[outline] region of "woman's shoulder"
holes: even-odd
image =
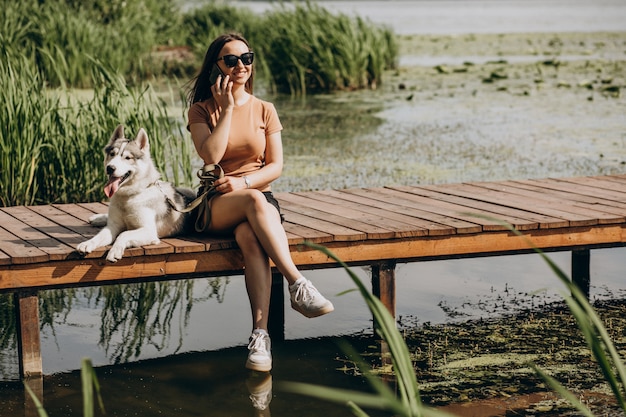
[[[265,111],[270,111],[275,112],[276,110],[275,106],[272,102],[261,99],[256,96],[252,95],[251,95],[250,99],[252,107],[253,106],[255,106],[260,108],[264,110]]]
[[[210,113],[214,112],[216,109],[216,103],[214,99],[210,98],[205,100],[196,102],[191,105],[190,109],[201,109]]]

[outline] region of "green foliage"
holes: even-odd
[[[96,64],[94,58],[116,69],[130,80],[143,78],[152,73],[150,53],[154,45],[167,44],[172,28],[181,29],[176,23],[178,14],[171,2],[133,0],[108,2],[100,1],[93,2],[65,1],[40,2],[33,0],[20,1],[2,0],[0,4],[0,44],[10,60],[19,56],[25,56],[32,62],[50,86],[68,85],[81,88],[92,87],[91,72]]]
[[[151,151],[158,168],[166,180],[192,185],[192,153],[188,140],[184,140],[181,123],[167,115],[165,104],[148,85],[144,89],[128,88],[121,77],[94,60],[92,78],[96,86],[91,97],[79,99],[70,91],[61,89],[54,91],[48,90],[42,77],[27,59],[23,57],[12,62],[0,61],[0,83],[6,87],[0,90],[0,99],[6,104],[0,108],[0,148],[3,168],[0,172],[0,204],[4,206],[101,200],[102,196],[101,187],[105,179],[102,149],[117,125],[121,123],[127,126],[128,135],[134,134],[143,126],[151,139]]]
[[[148,133],[155,162],[165,178],[177,184],[192,185],[192,148],[181,128],[184,117],[175,120],[167,114],[165,102],[146,81],[165,76],[190,77],[199,67],[210,41],[221,32],[232,31],[244,33],[257,53],[257,80],[276,91],[299,95],[318,92],[374,87],[381,82],[384,69],[394,65],[397,49],[392,32],[358,18],[332,14],[321,7],[310,4],[279,7],[264,15],[214,2],[183,14],[173,0],[127,0],[103,1],[58,0],[49,2],[0,0],[0,98],[4,104],[0,112],[0,142],[2,169],[0,173],[0,206],[100,200],[103,179],[101,150],[117,123],[125,124],[130,136],[143,126]],[[75,88],[93,88],[93,95],[77,100]],[[174,92],[172,102],[181,103],[181,94]],[[174,59],[171,51],[183,53]]]
[[[189,46],[196,54],[199,60],[203,59],[210,42],[222,33],[232,32],[241,33],[249,39],[258,31],[257,26],[260,26],[260,20],[254,13],[247,9],[237,8],[223,4],[208,3],[207,5],[190,11],[182,17],[182,25],[186,28],[186,32],[181,34],[180,43]]]
[[[307,245],[322,252],[342,266],[356,285],[373,315],[376,332],[388,346],[397,381],[398,395],[376,376],[368,370],[366,365],[353,350],[348,348],[351,358],[355,361],[366,376],[376,394],[370,394],[354,391],[332,388],[328,388],[294,382],[279,383],[280,389],[346,404],[356,416],[368,416],[360,407],[382,409],[392,411],[395,415],[408,417],[425,416],[449,416],[449,414],[435,410],[424,405],[421,400],[415,373],[407,345],[397,327],[394,318],[380,300],[371,294],[357,276],[345,263],[329,250],[323,246],[307,242]]]
[[[492,219],[507,227],[509,231],[524,239],[533,250],[540,255],[556,276],[567,289],[568,293],[563,292],[563,297],[576,321],[592,354],[604,376],[620,408],[626,412],[626,367],[623,360],[612,341],[602,321],[593,308],[585,295],[571,279],[546,255],[527,238],[511,225],[496,219]],[[536,367],[534,368],[556,392],[560,394],[585,415],[592,415],[591,411],[586,407],[573,395],[567,392],[566,388]]]
[[[279,384],[282,390],[345,404],[357,416],[364,417],[368,415],[360,408],[364,407],[388,410],[399,416],[413,417],[420,416],[441,416],[449,415],[429,408],[421,403],[418,387],[407,345],[398,330],[394,319],[383,304],[369,292],[347,265],[325,247],[307,242],[307,245],[317,249],[336,261],[345,269],[356,285],[374,316],[375,330],[388,345],[399,392],[398,397],[381,381],[369,371],[366,364],[360,359],[359,354],[348,346],[344,348],[368,379],[375,393],[371,394],[292,382]],[[626,367],[601,320],[583,293],[551,259],[527,240],[528,245],[537,252],[568,290],[570,295],[563,293],[566,302],[580,329],[612,392],[617,403],[622,410],[626,412]],[[558,394],[572,405],[583,415],[592,417],[593,413],[571,392],[549,375],[534,365],[530,364],[537,374]],[[523,235],[507,223],[489,218],[502,224],[515,234],[525,239]]]
[[[260,32],[254,34],[254,44],[262,47],[263,70],[268,72],[272,86],[278,91],[299,95],[310,93],[358,89],[375,87],[382,82],[383,71],[396,66],[397,46],[394,37],[390,29],[377,26],[364,19],[340,14],[333,14],[320,6],[308,2],[304,5],[298,4],[293,7],[284,6],[267,14],[264,25],[260,25]]]
[[[258,53],[258,68],[261,76],[274,90],[299,95],[318,92],[375,87],[381,83],[384,70],[395,66],[397,45],[392,31],[360,18],[334,14],[312,3],[278,6],[261,16],[241,7],[230,6],[220,2],[211,2],[185,13],[181,12],[175,1],[143,0],[90,1],[58,0],[49,2],[0,0],[0,44],[5,55],[10,59],[23,56],[32,61],[49,86],[67,85],[82,88],[94,87],[91,73],[96,62],[102,62],[123,75],[126,81],[136,83],[147,78],[167,76],[190,77],[197,71],[209,43],[220,33],[233,31],[244,34]],[[191,50],[193,59],[185,55],[178,58],[159,53],[159,49]]]

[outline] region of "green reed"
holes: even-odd
[[[307,245],[322,252],[334,260],[345,269],[366,302],[373,315],[376,332],[388,346],[397,383],[397,393],[392,391],[379,377],[373,374],[357,352],[349,346],[343,347],[363,373],[374,390],[373,394],[293,382],[284,382],[279,384],[280,389],[344,404],[357,416],[362,417],[368,416],[361,407],[388,410],[399,416],[411,417],[424,416],[449,416],[450,414],[435,410],[422,404],[415,374],[408,347],[397,327],[395,320],[381,301],[370,293],[345,263],[325,247],[307,242]],[[626,412],[626,368],[622,357],[615,347],[603,323],[581,290],[555,263],[510,224],[490,218],[508,228],[510,232],[526,240],[528,245],[538,253],[556,276],[567,288],[569,294],[563,293],[564,298],[581,331],[582,335],[605,378],[619,407]],[[583,415],[593,417],[593,413],[577,396],[548,374],[530,362],[529,366],[558,394],[567,401]]]
[[[4,19],[0,25],[0,42],[8,57],[24,56],[31,60],[50,86],[65,85],[84,88],[93,87],[91,75],[95,59],[108,65],[124,76],[127,81],[135,83],[148,78],[171,75],[190,76],[198,69],[209,42],[220,33],[231,31],[242,33],[251,40],[258,54],[259,77],[279,91],[300,95],[318,92],[374,87],[382,82],[383,70],[395,66],[397,47],[392,30],[360,18],[331,13],[322,7],[309,2],[275,7],[263,15],[258,15],[247,9],[214,2],[184,13],[179,10],[174,1],[145,1],[83,2],[72,0],[58,0],[50,2],[0,0]],[[191,48],[195,55],[193,62],[181,61],[166,62],[155,53],[156,46]]]
[[[169,115],[168,106],[180,107],[182,93],[172,90],[167,101],[146,82],[170,74],[185,76],[198,69],[210,40],[223,31],[243,32],[258,52],[258,82],[274,90],[297,95],[340,90],[375,87],[382,82],[383,70],[394,65],[397,49],[392,32],[359,18],[331,14],[322,7],[307,3],[288,8],[279,6],[260,16],[248,10],[213,3],[185,14],[176,9],[174,1],[145,0],[81,2],[77,0],[60,0],[49,2],[0,0],[0,83],[3,87],[0,96],[5,105],[0,111],[0,142],[2,169],[0,173],[0,206],[100,200],[103,178],[101,149],[117,124],[126,124],[128,135],[134,135],[141,126],[147,129],[155,162],[165,178],[177,184],[192,185],[195,155],[184,127],[185,115]],[[194,62],[165,62],[152,53],[157,45],[179,45],[191,48]],[[92,97],[77,99],[75,88],[93,88]],[[172,84],[161,78],[159,84]]]
[[[25,58],[11,62],[0,61],[0,82],[5,87],[0,92],[0,99],[6,104],[0,110],[0,148],[3,168],[0,172],[0,202],[3,206],[60,202],[97,201],[103,198],[101,190],[105,180],[102,151],[117,124],[125,124],[127,136],[133,139],[140,127],[145,128],[150,138],[153,159],[164,178],[178,184],[193,185],[193,153],[180,118],[168,115],[168,103],[149,86],[128,88],[121,76],[94,60],[91,76],[97,86],[89,97],[80,98],[73,90],[62,89],[48,90],[41,75]]]
[[[398,48],[391,29],[379,26],[359,17],[353,17],[342,14],[333,14],[322,7],[312,3],[307,2],[293,7],[284,6],[268,12],[262,25],[259,25],[259,32],[254,34],[254,44],[260,47],[263,59],[261,67],[269,79],[270,85],[278,91],[298,95],[310,93],[373,88],[382,82],[384,70],[395,67]]]
[[[178,28],[176,17],[178,13],[167,13],[174,10],[172,1],[143,1],[85,2],[66,0],[43,2],[28,0],[17,2],[9,0],[0,0],[0,21],[0,43],[6,55],[12,58],[23,56],[28,58],[51,86],[66,85],[83,88],[92,86],[91,72],[95,64],[93,58],[105,63],[126,76],[128,80],[138,80],[155,72],[150,56],[151,49],[157,44],[167,44],[172,28]]]

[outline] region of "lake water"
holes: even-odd
[[[46,379],[46,405],[53,416],[78,415],[71,410],[80,407],[80,386],[76,371],[82,357],[90,357],[99,370],[105,389],[116,389],[107,399],[114,415],[264,415],[250,406],[247,376],[243,368],[250,326],[249,307],[242,277],[196,279],[186,287],[163,290],[165,302],[171,301],[167,326],[155,326],[133,352],[122,351],[132,337],[132,321],[120,319],[118,327],[103,336],[104,300],[94,289],[76,290],[71,296],[60,294],[59,309],[50,312],[53,325],[42,328],[42,346],[45,374],[57,374]],[[484,317],[548,302],[557,298],[561,286],[536,254],[402,264],[397,266],[397,315],[400,320],[415,325]],[[357,13],[379,23],[390,24],[398,34],[432,33],[439,34],[474,33],[588,31],[626,31],[626,2],[605,0],[539,1],[442,0],[438,1],[324,1],[323,6],[342,13]],[[355,379],[332,370],[341,366],[335,359],[340,355],[334,343],[337,336],[370,333],[371,316],[357,292],[336,295],[353,286],[343,270],[318,270],[305,273],[336,306],[335,313],[313,320],[305,319],[286,305],[285,333],[287,341],[275,347],[274,379],[303,381],[326,385],[355,387]],[[623,297],[624,249],[592,250],[592,298]],[[319,402],[281,394],[272,401],[273,415],[347,415],[342,407],[320,406]],[[19,388],[0,385],[0,417],[11,416],[20,408]],[[0,380],[15,380],[17,376],[15,349],[0,350]],[[569,274],[570,253],[555,253],[550,256]],[[261,12],[270,6],[263,2],[235,2]],[[357,267],[356,272],[364,281],[369,282],[369,271]],[[125,358],[134,363],[125,365],[114,365]],[[180,294],[185,302],[174,302]]]
[[[388,25],[398,34],[415,34],[518,33],[541,32],[545,33],[564,32],[625,31],[626,27],[626,4],[620,0],[504,0],[384,0],[382,1],[323,1],[319,3],[329,10],[335,12],[366,17],[374,23]],[[235,1],[231,3],[259,12],[265,11],[272,7],[272,3],[251,1]],[[189,5],[202,3],[191,1]]]

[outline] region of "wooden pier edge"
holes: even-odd
[[[336,262],[325,254],[303,244],[306,240],[323,245],[348,265],[370,266],[372,291],[395,316],[395,268],[398,263],[530,253],[533,246],[547,252],[571,251],[572,279],[585,293],[589,293],[591,249],[625,246],[626,242],[626,175],[440,185],[434,186],[320,191],[276,194],[286,216],[285,225],[294,262],[301,269],[336,268]],[[116,263],[106,262],[104,249],[82,258],[74,249],[76,244],[94,235],[98,230],[86,222],[94,212],[104,212],[108,206],[99,202],[81,204],[0,208],[0,292],[14,293],[20,374],[26,378],[37,378],[43,375],[39,328],[39,290],[130,283],[139,281],[172,280],[198,277],[240,275],[243,269],[242,256],[233,240],[186,236],[163,240],[160,244],[127,250],[123,259]],[[284,340],[284,279],[274,270],[270,317],[272,338]],[[518,236],[487,217],[503,219],[513,225],[522,236]]]

